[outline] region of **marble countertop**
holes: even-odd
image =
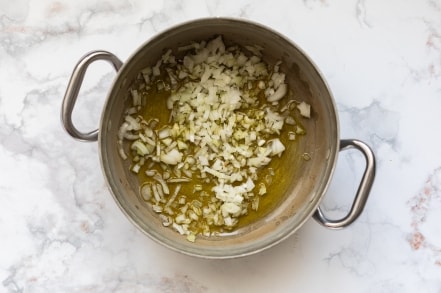
[[[200,1],[82,0],[78,1],[19,0],[0,2],[0,292],[437,292],[441,292],[441,139],[439,132],[441,121],[441,0],[385,1],[374,0],[338,1],[325,0],[281,1],[238,0],[234,1]],[[76,142],[63,130],[60,120],[61,101],[73,68],[81,56],[90,50],[106,49],[124,60],[147,39],[170,26],[189,20],[209,16],[229,16],[249,19],[271,27],[293,40],[308,53],[321,70],[334,95],[339,114],[342,138],[357,138],[371,145],[377,157],[377,176],[364,212],[354,224],[342,230],[328,230],[311,219],[293,236],[276,246],[256,255],[232,260],[205,260],[179,254],[161,246],[141,233],[125,218],[108,191],[100,166],[97,144]],[[98,125],[102,106],[114,74],[109,66],[97,64],[88,73],[74,113],[74,120],[81,129],[93,129]],[[364,165],[361,156],[355,152],[345,152],[340,155],[331,185],[323,201],[323,207],[330,212],[343,213],[349,207]]]

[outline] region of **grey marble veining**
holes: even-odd
[[[312,0],[298,1],[258,1],[254,0],[226,1],[98,1],[2,0],[0,7],[0,292],[364,292],[441,292],[441,135],[441,2],[432,0],[387,1],[369,0],[347,1]],[[290,38],[306,51],[322,71],[334,95],[340,116],[341,138],[358,138],[370,144],[376,153],[378,165],[376,181],[364,212],[358,221],[344,230],[330,232],[311,220],[295,235],[275,247],[254,256],[228,261],[202,260],[178,254],[158,245],[135,229],[116,206],[107,188],[100,168],[97,144],[76,142],[62,130],[60,119],[61,101],[74,65],[84,53],[96,49],[106,49],[124,60],[141,44],[160,31],[184,21],[206,16],[230,16],[250,19],[271,27]],[[104,98],[114,74],[109,66],[103,64],[88,74],[73,117],[82,129],[88,130],[97,127]],[[355,153],[342,154],[330,188],[323,203],[325,210],[338,212],[347,209],[364,164]]]

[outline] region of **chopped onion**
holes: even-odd
[[[166,207],[170,206],[174,201],[179,193],[180,190],[182,186],[181,185],[177,185],[174,191],[174,192],[166,204]]]
[[[287,84],[281,84],[273,94],[268,97],[267,96],[267,101],[270,102],[274,102],[278,101],[284,97],[286,95],[288,88]]]
[[[141,99],[140,95],[139,95],[137,90],[132,90],[131,92],[133,100],[133,105],[136,106],[140,106],[141,104]],[[128,117],[130,117],[129,115]]]
[[[182,226],[177,224],[178,223],[173,223],[172,226],[179,234],[184,235],[185,233],[185,231]]]
[[[141,167],[140,164],[136,164],[132,167],[132,171],[135,173],[138,173]]]
[[[292,141],[296,139],[296,134],[295,133],[291,131],[291,132],[288,133],[288,139]]]
[[[165,163],[169,165],[175,165],[182,161],[183,154],[176,149],[172,149],[170,152],[166,153],[162,153],[160,156],[160,160]]]
[[[173,183],[180,183],[191,182],[191,179],[189,178],[171,178],[166,180],[168,181],[166,182]]]
[[[142,197],[145,201],[149,201],[152,197],[152,190],[150,184],[144,184],[141,188],[141,193]]]
[[[307,118],[310,118],[310,105],[304,102],[301,102],[297,107],[299,110],[301,115]]]
[[[269,142],[268,143],[268,147],[269,147],[271,151],[270,155],[272,156],[279,155],[280,157],[281,153],[285,150],[285,147],[278,138],[267,141]]]
[[[158,132],[158,137],[159,139],[163,139],[169,137],[170,135],[170,128],[166,127],[162,129]]]
[[[119,154],[123,160],[126,160],[128,158],[123,148],[122,141],[119,140],[117,144],[118,146],[118,150]]]
[[[170,192],[167,184],[163,178],[158,174],[157,174],[153,176],[153,180],[154,179],[159,182],[162,188],[162,190],[165,194],[169,194],[169,192]]]
[[[138,140],[133,143],[131,148],[137,151],[138,154],[143,156],[149,154],[149,151],[147,147],[141,142],[143,141]]]
[[[141,71],[139,75],[139,86],[131,88],[132,105],[126,112],[126,116],[118,131],[118,151],[123,159],[128,159],[122,143],[129,141],[133,172],[138,173],[145,165],[147,178],[140,190],[143,200],[150,202],[153,210],[158,214],[164,226],[170,227],[194,242],[198,233],[209,237],[218,229],[231,230],[238,222],[241,216],[247,214],[249,209],[258,210],[261,196],[267,194],[274,177],[273,169],[261,173],[261,168],[270,164],[273,158],[282,155],[287,148],[280,139],[281,135],[287,143],[298,135],[306,133],[302,125],[296,123],[298,109],[302,117],[310,117],[310,105],[292,100],[284,102],[284,98],[292,95],[285,80],[285,73],[280,71],[280,61],[271,68],[261,60],[263,48],[247,45],[247,55],[238,47],[226,47],[220,36],[207,42],[193,43],[178,49],[183,55],[178,63],[172,50],[167,50],[157,62]],[[157,92],[168,94],[164,105],[169,111],[165,125],[156,117],[143,117],[148,96]],[[184,189],[180,187],[193,183],[192,189]],[[188,198],[181,191],[193,193]]]
[[[231,215],[235,215],[237,216],[241,211],[241,207],[235,203],[227,202],[223,204],[222,204],[221,208],[223,216],[226,217],[231,214]]]
[[[258,194],[261,195],[263,195],[267,193],[266,187],[264,183],[260,183],[259,188]]]
[[[156,175],[157,173],[157,171],[155,170],[146,170],[145,173],[147,176],[152,177]]]
[[[293,117],[289,116],[285,118],[285,123],[291,125],[295,125],[296,123],[295,119]]]
[[[249,158],[247,161],[247,165],[251,167],[261,167],[267,165],[272,160],[268,157],[264,156],[260,156],[260,157]]]
[[[153,194],[155,199],[156,203],[158,203],[162,201],[162,198],[159,191],[157,186],[159,185],[153,184],[152,187]]]

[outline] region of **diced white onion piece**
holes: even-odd
[[[193,71],[194,66],[194,62],[192,58],[188,56],[185,56],[183,59],[183,64],[190,72]]]
[[[177,224],[178,223],[173,223],[172,226],[179,234],[184,235],[185,233],[185,231],[182,226]]]
[[[162,63],[162,59],[160,59],[152,69],[152,72],[154,76],[159,76],[160,74],[160,67]]]
[[[270,158],[263,156],[259,157],[249,158],[247,161],[247,165],[251,167],[261,167],[267,165],[271,160]]]
[[[287,84],[281,84],[273,94],[267,98],[267,101],[270,102],[274,102],[278,101],[284,97],[286,95],[288,87],[287,88]]]
[[[165,202],[164,199],[164,192],[162,188],[162,185],[158,183],[156,184],[151,185],[155,187],[156,187],[157,192],[158,192],[160,198],[160,202]]]
[[[148,123],[148,124],[151,129],[155,129],[159,122],[160,121],[156,118],[151,119]]]
[[[185,196],[181,196],[178,200],[179,204],[181,204],[182,205],[186,203],[186,199]]]
[[[148,74],[144,74],[144,72],[142,75],[144,80],[146,84],[150,84],[150,76]]]
[[[220,179],[229,179],[230,176],[227,175],[221,172],[220,172],[208,167],[209,166],[205,166],[203,170],[203,171],[208,173]]]
[[[199,164],[202,166],[208,166],[209,164],[208,160],[206,156],[200,156],[198,157],[199,161]]]
[[[258,197],[256,197],[252,199],[251,204],[251,209],[257,211],[259,207],[260,198]]]
[[[227,202],[223,204],[222,204],[221,208],[223,216],[226,217],[231,214],[232,215],[236,215],[240,214],[241,210],[241,207],[235,203]]]
[[[146,170],[145,173],[147,176],[152,177],[156,175],[157,173],[157,171],[155,170]]]
[[[289,116],[285,118],[285,123],[289,125],[295,125],[296,123],[295,119],[293,117]]]
[[[307,118],[310,118],[310,105],[305,102],[301,102],[297,107],[300,112],[301,115]]]
[[[192,233],[188,235],[187,235],[186,239],[190,242],[195,242],[196,238],[196,235]]]
[[[162,188],[162,190],[165,194],[169,194],[170,192],[167,184],[165,180],[158,174],[157,174],[153,176],[153,180],[154,179],[159,182]]]
[[[134,142],[133,142],[131,147],[132,149],[137,151],[138,154],[143,156],[149,154],[149,150],[148,149],[142,141],[138,140]]]
[[[173,149],[169,152],[164,154],[164,153],[160,155],[160,160],[165,163],[169,165],[175,165],[182,161],[183,154],[176,149]]]
[[[177,185],[172,195],[169,199],[167,203],[166,202],[166,207],[170,206],[175,200],[180,191],[181,187],[182,187],[181,185]]]
[[[232,218],[229,216],[227,217],[225,217],[224,220],[225,225],[228,226],[233,227],[238,221],[238,219],[236,218]]]
[[[302,127],[298,126],[296,128],[296,133],[299,134],[304,134],[305,132],[305,131]]]
[[[258,193],[259,195],[263,195],[267,193],[267,191],[266,187],[264,183],[260,183],[259,185],[259,189]]]
[[[169,137],[170,135],[170,128],[166,127],[162,129],[158,132],[158,137],[159,139],[163,139]]]
[[[123,160],[126,160],[128,158],[123,148],[123,144],[122,141],[119,140],[117,144],[118,146],[118,150],[119,154]]]
[[[184,150],[188,149],[188,145],[180,140],[177,141],[177,146],[179,150]]]
[[[171,224],[169,220],[169,217],[168,216],[164,214],[160,214],[159,217],[162,221],[162,224],[166,227],[170,225]],[[166,209],[163,210],[166,211]]]
[[[134,173],[138,173],[140,169],[141,166],[139,164],[135,164],[132,168],[132,170]]]
[[[185,223],[188,219],[187,218],[184,214],[180,214],[175,217],[175,221],[177,224],[181,224]]]
[[[285,79],[285,74],[283,73],[274,72],[271,78],[274,84],[274,88],[277,88],[284,83]]]
[[[176,141],[174,141],[169,137],[162,139],[162,143],[166,146],[167,146],[167,147],[165,151],[168,152],[172,149],[176,147],[177,144]]]
[[[212,188],[216,195],[216,198],[224,202],[242,203],[243,199],[243,195],[245,192],[244,188],[241,186],[233,186],[229,184],[219,184]]]
[[[156,184],[154,184],[151,186],[152,188],[153,193],[156,203],[158,203],[162,200],[161,196],[159,192]]]
[[[249,176],[246,182],[245,181],[244,187],[247,192],[249,192],[253,190],[255,186],[254,182],[252,181],[250,177]]]
[[[131,93],[133,101],[133,105],[136,106],[140,106],[141,104],[141,98],[137,90],[131,90]]]
[[[155,211],[157,213],[161,213],[163,211],[163,207],[159,205],[153,205],[152,207],[153,211]]]
[[[191,182],[191,179],[189,178],[182,177],[180,178],[171,178],[167,179],[167,182],[172,183],[180,183]]]
[[[285,146],[282,143],[278,138],[276,138],[268,141],[268,145],[271,151],[270,155],[272,156],[279,155],[285,150]]]
[[[141,193],[143,200],[148,201],[152,198],[152,190],[150,184],[144,184],[141,188]]]
[[[126,117],[125,115],[125,120],[128,124],[127,126],[127,130],[139,130],[140,128],[140,124],[136,119],[129,115],[127,115]]]
[[[182,171],[187,177],[192,178],[193,176],[192,172],[186,169],[183,169]]]

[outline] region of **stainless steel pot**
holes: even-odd
[[[84,56],[75,67],[63,101],[62,112],[62,120],[65,128],[72,137],[85,141],[98,141],[102,169],[115,201],[131,222],[151,238],[174,250],[190,255],[208,258],[229,258],[253,254],[275,245],[295,232],[312,216],[321,224],[332,229],[344,227],[352,223],[362,213],[375,177],[375,159],[372,150],[364,143],[356,139],[339,140],[339,129],[336,109],[331,92],[316,66],[299,47],[282,35],[264,26],[245,20],[218,18],[208,18],[188,22],[166,30],[145,43],[123,63],[111,53],[103,51],[94,51]],[[305,124],[308,134],[298,142],[298,147],[284,155],[286,159],[279,168],[279,182],[273,187],[280,196],[280,200],[271,212],[253,223],[239,229],[230,235],[199,239],[193,244],[170,229],[163,227],[157,216],[151,211],[141,205],[138,198],[139,184],[136,177],[129,170],[127,163],[119,157],[117,145],[117,133],[130,100],[128,88],[141,69],[156,63],[166,49],[174,49],[194,41],[206,40],[216,35],[223,35],[224,42],[242,45],[258,45],[263,47],[263,59],[271,64],[281,59],[281,70],[286,73],[290,88],[300,95],[302,100],[310,104],[313,110],[312,119]],[[72,113],[79,90],[88,65],[97,60],[106,60],[113,65],[117,73],[107,97],[98,130],[86,133],[77,130],[72,121]],[[363,154],[366,160],[366,167],[350,211],[344,218],[335,220],[327,218],[319,206],[333,175],[339,151],[349,148],[355,148]],[[303,152],[309,153],[311,159],[307,161],[300,158]]]

